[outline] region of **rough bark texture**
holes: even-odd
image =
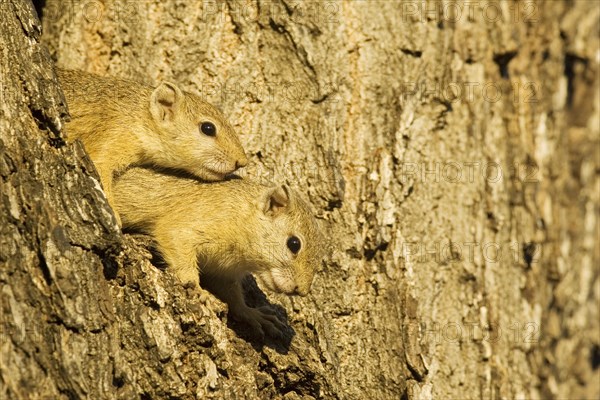
[[[228,321],[225,307],[212,297],[205,303],[150,263],[144,239],[118,233],[92,165],[79,146],[62,144],[61,121],[65,110],[34,12],[28,3],[0,0],[2,100],[0,104],[0,267],[1,322],[0,396],[7,398],[340,398],[344,399],[539,398],[598,398],[600,394],[600,284],[598,238],[600,167],[599,7],[596,2],[272,1],[47,1],[40,6],[45,42],[58,65],[155,83],[169,78],[221,107],[237,129],[251,159],[247,178],[285,181],[306,193],[326,225],[332,250],[307,299],[266,294],[271,302],[283,306],[294,334],[280,342],[256,343],[242,327]],[[248,291],[254,302],[267,301],[253,286]]]

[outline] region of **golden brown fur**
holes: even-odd
[[[233,129],[218,110],[195,95],[181,91],[176,85],[164,81],[156,88],[113,77],[103,77],[83,72],[57,69],[57,74],[65,95],[71,118],[67,125],[67,135],[72,140],[80,138],[97,169],[110,204],[114,205],[112,186],[114,177],[131,165],[151,165],[185,170],[206,181],[222,180],[228,174],[247,163],[244,151]],[[212,122],[216,128],[216,136],[207,136],[200,131],[199,125],[204,122]]]
[[[228,303],[233,314],[252,325],[259,333],[264,329],[275,336],[281,328],[274,317],[245,305],[240,287],[240,279],[248,273],[252,273],[271,290],[284,293],[306,295],[310,288],[316,268],[321,261],[323,241],[318,225],[307,204],[293,191],[284,185],[265,186],[241,179],[203,184],[193,179],[168,175],[142,168],[131,168],[116,180],[114,188],[116,209],[121,215],[124,227],[134,228],[153,236],[160,252],[171,269],[182,282],[198,285],[201,277],[203,284]],[[295,255],[287,242],[294,235],[302,245]]]

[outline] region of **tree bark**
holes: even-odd
[[[40,25],[30,3],[0,1],[2,101],[0,108],[1,327],[0,393],[7,398],[339,398],[343,399],[532,398],[596,398],[600,396],[600,252],[597,248],[600,186],[599,7],[593,2],[277,1],[48,1],[38,6],[45,34],[40,44]],[[306,194],[326,226],[331,250],[306,299],[266,294],[269,301],[284,308],[294,334],[282,341],[255,342],[242,327],[228,320],[225,306],[212,297],[206,303],[151,263],[145,238],[121,234],[115,226],[94,169],[81,146],[64,144],[61,121],[66,111],[46,48],[59,66],[127,77],[151,84],[170,79],[221,108],[239,133],[251,161],[244,174],[247,178],[283,181]],[[247,294],[254,303],[268,301],[251,281]]]

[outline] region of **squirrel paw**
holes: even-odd
[[[265,333],[271,337],[277,338],[281,338],[285,329],[285,325],[278,319],[275,313],[271,308],[265,306],[258,308],[248,308],[245,312],[243,316],[238,315],[238,319],[240,319],[251,326],[258,336],[264,339]]]

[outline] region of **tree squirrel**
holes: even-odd
[[[198,288],[201,277],[203,286],[227,303],[234,317],[247,323],[260,335],[280,336],[284,325],[266,308],[252,309],[245,304],[241,288],[241,279],[248,273],[252,273],[269,289],[279,293],[306,295],[309,291],[315,271],[323,255],[324,242],[318,224],[309,207],[296,192],[285,185],[266,186],[241,179],[235,179],[219,182],[203,183],[193,179],[169,175],[143,168],[130,168],[115,181],[114,190],[115,205],[122,218],[124,227],[150,234],[157,243],[157,248],[170,268],[183,283],[191,283]]]
[[[234,130],[218,110],[195,95],[183,91],[173,83],[163,82],[155,88],[115,77],[104,77],[80,71],[57,69],[57,75],[65,95],[71,119],[65,126],[70,139],[80,139],[96,167],[110,205],[114,207],[112,189],[114,177],[131,165],[150,165],[184,170],[204,180],[211,181],[222,180],[226,175],[247,164],[247,158]],[[119,214],[115,213],[120,226]]]

